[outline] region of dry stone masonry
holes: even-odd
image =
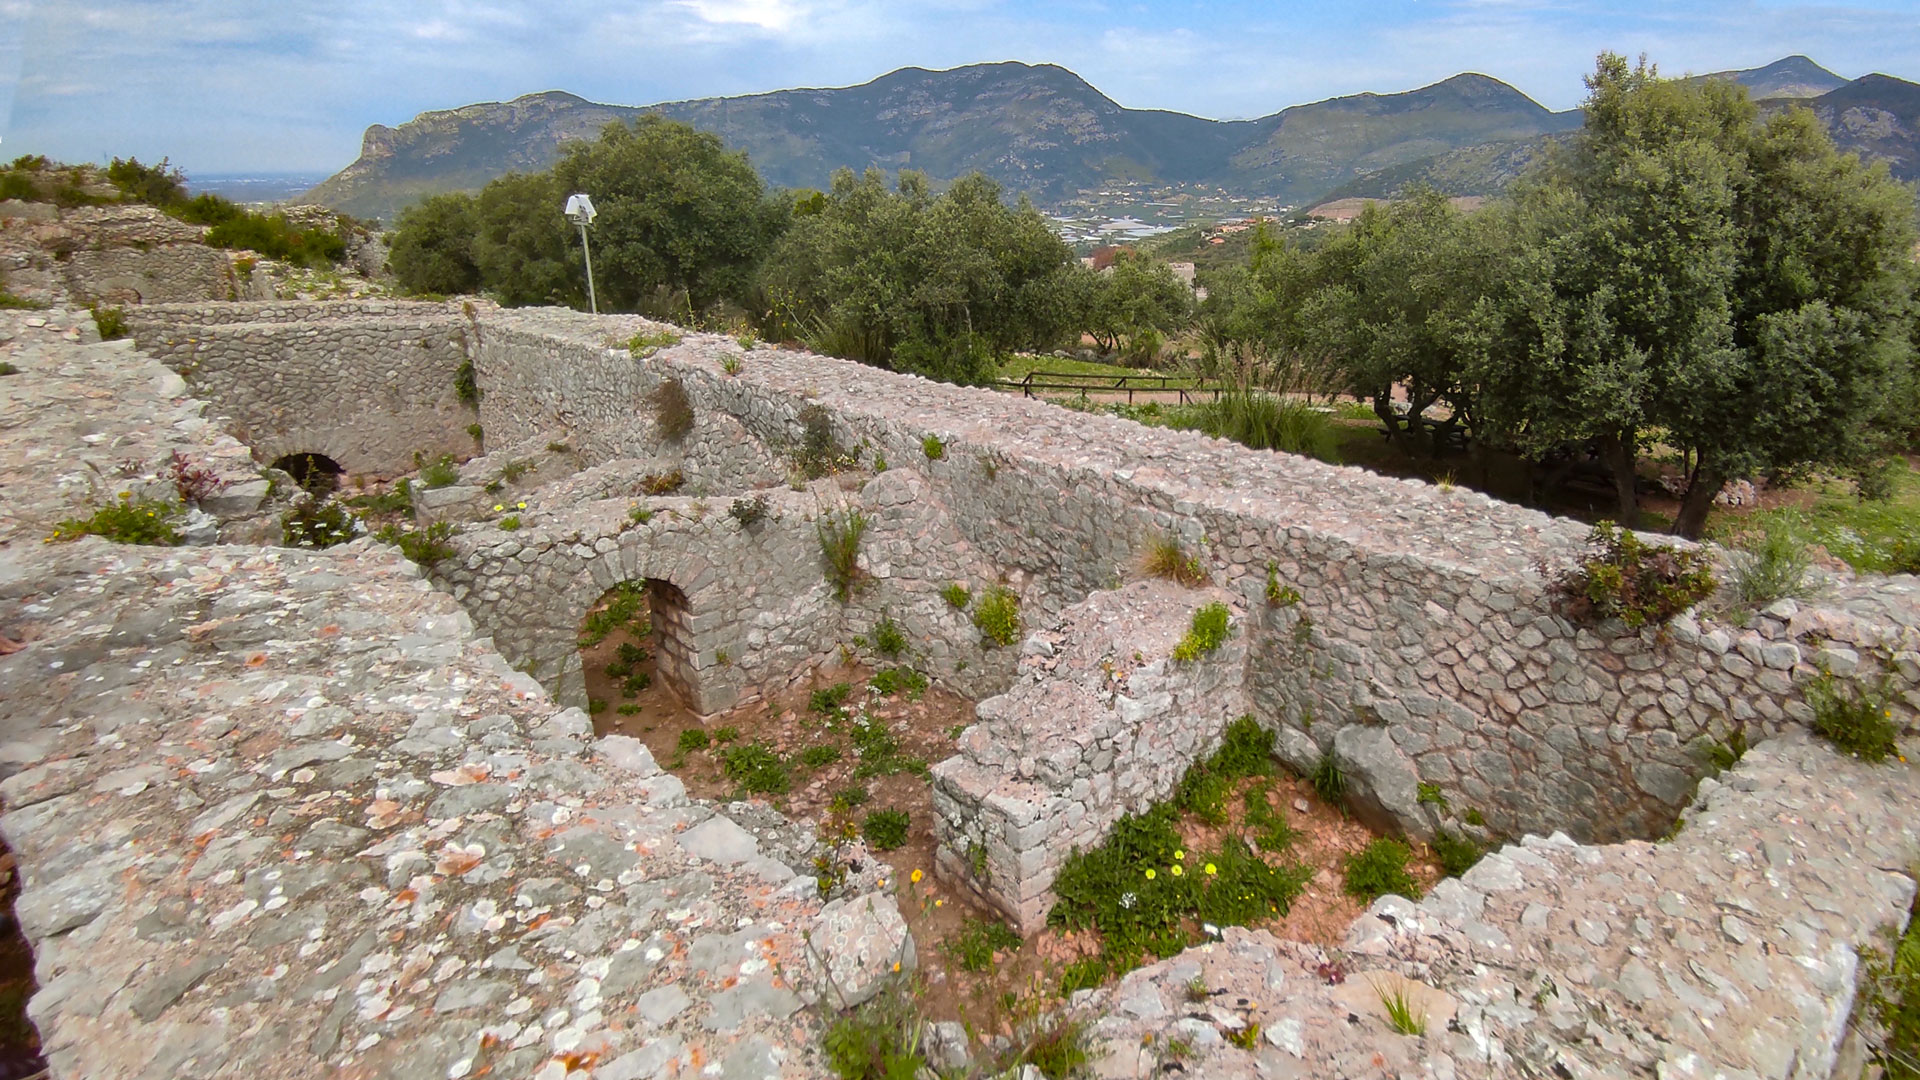
[[[785,684],[887,616],[905,627],[919,667],[984,704],[957,757],[936,767],[941,865],[1031,928],[1062,859],[1163,797],[1235,716],[1251,712],[1297,769],[1330,757],[1349,775],[1356,812],[1419,837],[1441,826],[1487,838],[1531,835],[1416,906],[1389,897],[1353,927],[1343,957],[1237,932],[1095,994],[1103,1076],[1145,1075],[1139,1055],[1180,1038],[1198,1075],[1828,1076],[1844,1053],[1861,945],[1904,920],[1916,855],[1912,771],[1854,764],[1807,740],[1805,686],[1821,672],[1877,695],[1908,733],[1920,712],[1920,584],[1911,578],[1839,580],[1816,599],[1727,619],[1697,611],[1661,634],[1575,627],[1553,612],[1539,568],[1575,558],[1583,528],[1484,498],[706,334],[634,355],[627,340],[666,329],[633,317],[385,303],[148,305],[130,313],[142,351],[90,343],[84,315],[8,316],[1,342],[26,374],[1,379],[0,450],[14,522],[0,538],[0,633],[24,632],[29,647],[0,661],[7,838],[22,859],[21,914],[42,966],[34,1010],[60,1075],[536,1076],[815,1075],[813,1000],[856,1001],[913,948],[890,901],[870,898],[881,864],[828,904],[814,890],[805,835],[751,808],[694,805],[634,744],[588,738],[574,642],[584,611],[618,582],[644,583],[662,603],[668,678],[699,709],[720,709]],[[238,469],[240,448],[212,419],[251,442],[256,463],[310,451],[374,473],[410,469],[413,451],[473,453],[453,487],[421,493],[420,515],[462,527],[429,580],[370,540],[319,553],[239,546],[158,550],[38,543],[42,528],[112,488],[81,481],[128,456],[127,483],[163,483],[156,462],[174,449]],[[940,591],[953,584],[1017,595],[1024,633],[998,648]],[[1398,978],[1444,1022],[1418,1040],[1381,1031],[1365,978]],[[1139,551],[1169,536],[1202,559],[1210,586],[1134,581]],[[864,521],[855,586],[843,604],[825,572],[821,527]],[[1222,649],[1190,662],[1169,659],[1196,608],[1212,600],[1234,612]],[[1739,730],[1759,746],[1732,774],[1706,783],[1706,746]],[[1232,990],[1194,1010],[1173,990],[1190,968]],[[230,540],[267,512],[261,491],[221,511]],[[694,413],[684,433],[661,422],[661,387],[673,384]],[[816,480],[795,467],[801,450],[855,466]],[[482,393],[475,414],[452,391],[467,361]],[[1252,1052],[1224,1040],[1255,1021],[1264,1041]],[[1676,841],[1647,844],[1685,813]]]

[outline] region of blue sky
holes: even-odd
[[[1873,70],[1920,81],[1920,0],[1860,0],[1847,4],[1734,0],[1627,0],[1343,0],[1339,2],[1112,3],[1092,0],[547,0],[0,0],[0,158],[36,152],[67,160],[167,156],[190,172],[332,171],[354,159],[366,125],[402,123],[419,112],[554,88],[622,104],[860,82],[901,66],[943,67],[1010,59],[1067,65],[1121,104],[1239,119],[1343,93],[1405,91],[1468,69],[1501,78],[1554,109],[1572,107],[1582,95],[1580,79],[1599,50],[1646,53],[1669,74],[1755,66],[1799,52],[1850,78]]]

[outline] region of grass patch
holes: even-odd
[[[923,1019],[903,980],[897,980],[868,1001],[832,1022],[822,1036],[821,1045],[830,1068],[840,1080],[912,1080],[927,1067],[919,1048],[923,1029]]]
[[[645,638],[652,632],[651,622],[646,613],[646,591],[644,586],[630,581],[616,585],[602,604],[589,611],[583,622],[577,645],[583,649],[593,648],[601,643],[616,630],[625,629],[636,637]],[[629,664],[636,663],[645,658],[644,653],[636,659],[627,659],[627,653],[621,652],[621,659]]]
[[[1167,411],[1167,426],[1200,431],[1256,449],[1273,450],[1312,457],[1325,462],[1337,463],[1341,460],[1339,438],[1330,415],[1307,403],[1256,391],[1226,391],[1214,400]]]
[[[837,714],[853,692],[850,683],[841,682],[829,687],[812,691],[809,700],[809,711],[829,715]]]
[[[663,330],[659,331],[638,333],[628,340],[627,347],[632,355],[636,357],[649,356],[661,349],[678,344],[682,339],[681,335],[672,331]]]
[[[460,478],[457,465],[452,454],[443,455],[428,463],[421,454],[416,453],[414,461],[419,472],[419,480],[427,489],[438,489],[456,485]]]
[[[818,744],[804,749],[798,757],[799,763],[806,767],[816,769],[837,761],[842,755],[840,748],[827,744]]]
[[[1424,1009],[1418,1009],[1406,993],[1404,983],[1396,983],[1390,990],[1376,981],[1372,987],[1381,1004],[1390,1026],[1398,1033],[1417,1037],[1425,1035],[1427,1028],[1427,1014]]]
[[[1328,750],[1322,754],[1308,778],[1309,783],[1324,800],[1338,806],[1343,800],[1346,788],[1346,777],[1332,751]]]
[[[1861,573],[1920,573],[1920,473],[1901,462],[1890,475],[1891,494],[1886,500],[1864,501],[1855,496],[1852,484],[1837,478],[1823,479],[1811,485],[1816,497],[1813,506],[1803,511],[1786,509],[1717,515],[1711,522],[1709,534],[1725,543],[1753,529],[1783,528],[1807,544],[1820,546]]]
[[[1804,596],[1812,560],[1805,543],[1798,537],[1793,518],[1779,514],[1762,522],[1760,535],[1729,555],[1733,564],[1733,586],[1742,600],[1756,606],[1765,606],[1783,598]]]
[[[130,333],[124,308],[95,305],[90,310],[100,337],[103,341],[111,341],[126,337]]]
[[[357,536],[356,519],[344,506],[332,500],[308,502],[290,509],[281,516],[282,541],[285,546],[315,549],[322,549],[351,541]]]
[[[1421,895],[1420,887],[1406,868],[1412,853],[1405,843],[1389,838],[1380,838],[1371,842],[1365,849],[1348,857],[1345,864],[1344,892],[1370,902],[1383,895],[1393,894],[1417,901]]]

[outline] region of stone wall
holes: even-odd
[[[1028,637],[1013,688],[978,705],[978,722],[961,735],[958,755],[936,765],[933,774],[939,866],[951,879],[970,883],[984,900],[1000,907],[1025,934],[1040,930],[1053,903],[1052,883],[1070,851],[1097,846],[1117,819],[1167,797],[1192,764],[1217,748],[1227,723],[1250,710],[1246,690],[1247,646],[1244,631],[1233,634],[1217,651],[1187,662],[1172,657],[1199,606],[1234,599],[1219,589],[1192,590],[1158,580],[1095,594],[1069,610],[1058,625]]]
[[[49,205],[10,202],[0,210],[0,271],[4,271],[11,291],[31,299],[78,305],[176,303],[228,299],[235,295],[235,280],[227,253],[203,245],[204,228],[179,221],[149,206],[118,205],[60,210]]]
[[[468,359],[468,321],[445,307],[358,305],[342,315],[315,305],[235,305],[211,309],[141,308],[128,314],[138,344],[185,376],[194,393],[227,418],[234,434],[250,444],[262,465],[298,452],[324,454],[349,472],[391,476],[414,469],[414,455],[466,454],[475,444],[465,429],[476,420],[473,409],[458,400],[454,375]],[[240,321],[247,313],[265,316],[258,322]],[[394,318],[374,314],[383,309],[396,311]]]

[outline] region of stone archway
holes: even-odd
[[[340,463],[326,454],[308,451],[280,455],[272,461],[271,467],[287,472],[302,489],[317,497],[324,497],[338,490],[346,470]]]
[[[577,637],[580,678],[599,734],[620,733],[645,712],[654,720],[662,713],[698,708],[703,700],[698,648],[692,638],[692,620],[687,595],[671,582],[657,578],[624,581],[605,591],[586,613]]]

